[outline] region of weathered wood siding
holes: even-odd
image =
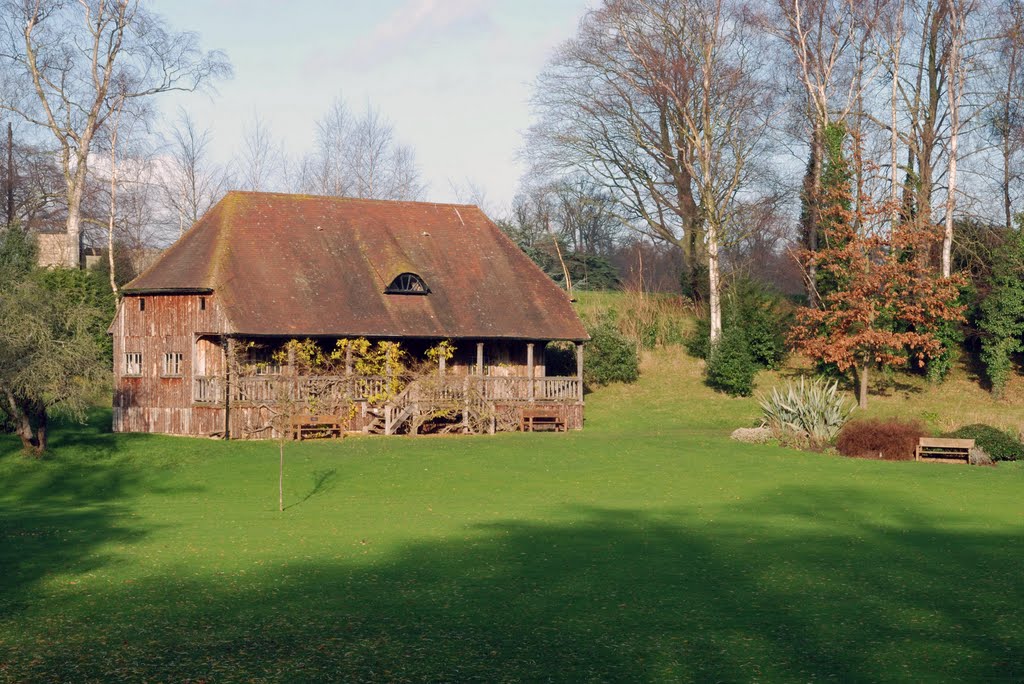
[[[257,401],[232,401],[230,419],[225,421],[224,400],[226,357],[223,340],[228,328],[214,295],[134,295],[123,298],[113,324],[115,388],[113,403],[113,429],[118,432],[143,432],[201,436],[224,436],[226,427],[230,438],[255,439],[272,437],[270,408]],[[494,381],[492,401],[514,404],[525,403],[529,372],[526,341],[486,341],[483,348],[484,376]],[[475,376],[478,371],[477,342],[459,340],[455,357],[446,363],[446,376]],[[541,392],[535,400],[563,403],[569,429],[581,429],[583,422],[583,407],[561,395],[548,397]],[[534,345],[534,378],[546,378],[543,341]],[[196,378],[216,379],[209,401],[198,401]],[[358,431],[373,420],[362,405],[347,427]],[[165,369],[165,354],[182,354],[176,374]],[[136,369],[129,369],[129,354],[141,354],[141,366]],[[425,340],[411,343],[411,352],[423,352],[430,345]]]
[[[219,342],[219,334],[225,330],[225,323],[215,295],[127,295],[121,302],[112,327],[114,352],[113,429],[118,432],[150,432],[186,435],[209,435],[224,432],[223,409],[214,406],[192,407],[193,377],[198,369],[204,373],[223,374],[224,354]],[[165,355],[169,353],[182,354],[177,374],[165,372]],[[141,373],[129,373],[129,354],[141,354]]]

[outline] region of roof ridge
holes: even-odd
[[[472,208],[482,212],[481,208],[475,204],[448,202],[439,202],[416,200],[404,200],[369,198],[323,195],[312,193],[294,193],[267,191],[233,190],[227,190],[225,198],[232,195],[253,196],[281,197],[292,198],[298,200],[326,200],[340,202],[359,202],[381,204],[397,204],[427,206]]]

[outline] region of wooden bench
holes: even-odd
[[[520,429],[524,432],[531,432],[540,430],[562,432],[566,431],[566,421],[562,411],[558,408],[549,407],[521,408],[520,419]]]
[[[341,438],[343,428],[341,419],[338,415],[315,414],[303,414],[293,417],[291,425],[291,434],[293,439],[301,441],[306,438]]]
[[[915,461],[938,461],[959,460],[969,462],[970,451],[975,445],[975,439],[957,439],[921,437],[915,452]]]

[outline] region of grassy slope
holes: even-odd
[[[128,681],[475,680],[487,681],[606,680],[920,681],[1024,678],[1024,594],[1021,584],[1024,467],[1007,463],[995,469],[862,461],[733,443],[725,435],[756,417],[755,402],[716,396],[702,387],[697,365],[673,352],[648,357],[641,384],[604,389],[589,397],[587,430],[571,435],[510,435],[476,438],[363,438],[288,446],[287,512],[276,513],[276,445],[106,434],[96,426],[59,430],[52,460],[33,464],[18,457],[14,440],[0,440],[0,680]]]

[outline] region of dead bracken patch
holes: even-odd
[[[840,432],[836,444],[837,451],[848,457],[903,461],[914,460],[915,449],[919,439],[927,434],[922,424],[915,421],[905,422],[893,420],[882,420],[873,419],[849,422]]]

